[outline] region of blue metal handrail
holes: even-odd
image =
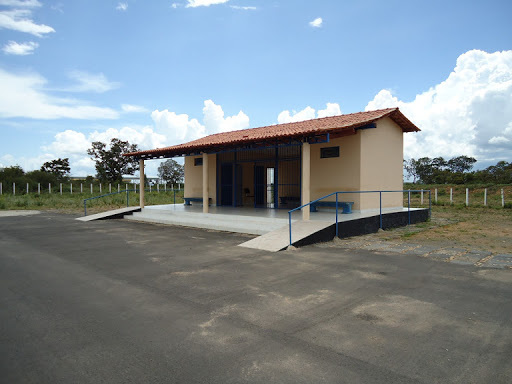
[[[83,200],[84,204],[84,216],[87,216],[87,201],[96,199],[109,196],[118,194],[125,193],[127,194],[126,199],[126,206],[129,207],[129,192],[135,192],[139,191],[140,193],[140,190],[134,189],[128,190],[130,189],[126,189],[124,190],[123,190],[98,196],[88,198]],[[176,204],[176,191],[177,190],[173,189],[173,204]],[[144,191],[152,192],[151,191],[150,189],[144,189]]]
[[[302,209],[311,205],[312,204],[325,199],[334,195],[336,195],[336,204],[335,208],[336,212],[335,220],[336,224],[336,238],[339,234],[338,227],[338,194],[371,193],[379,193],[379,208],[380,228],[383,229],[382,210],[382,193],[408,193],[408,223],[410,226],[411,220],[410,210],[411,192],[429,192],[429,218],[431,218],[431,212],[432,208],[431,199],[431,190],[391,190],[389,191],[340,191],[334,192],[324,196],[293,209],[288,211],[289,219],[289,245],[292,245],[292,235],[291,216],[292,212]]]

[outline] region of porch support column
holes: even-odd
[[[302,205],[309,203],[311,201],[310,184],[310,144],[305,141],[302,146]],[[302,208],[302,220],[310,220],[310,206]]]
[[[202,172],[203,170],[203,213],[208,213],[209,209],[209,180],[208,175],[209,177],[208,166],[208,157],[207,153],[203,153],[202,155],[203,161]]]
[[[140,189],[139,194],[140,198],[140,202],[139,204],[141,208],[144,208],[144,160],[142,159],[139,160],[140,180]]]

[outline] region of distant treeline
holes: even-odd
[[[10,186],[14,183],[19,186],[28,184],[37,187],[37,184],[46,185],[50,184],[55,185],[69,181],[69,174],[70,170],[69,163],[69,158],[57,159],[44,163],[39,170],[37,170],[26,172],[18,165],[4,168],[0,168],[0,181],[5,187]]]
[[[477,161],[474,157],[460,156],[446,160],[442,157],[438,157],[434,158],[424,157],[417,159],[404,160],[404,169],[408,180],[412,179],[413,183],[430,184],[512,184],[512,164],[505,161],[501,161],[483,170],[471,171]]]

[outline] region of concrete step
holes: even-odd
[[[131,216],[124,217],[129,220],[185,226],[231,232],[260,235],[287,225],[288,221],[286,219],[268,218],[251,216],[197,213],[183,212],[176,212],[169,210],[145,209]]]
[[[277,252],[288,247],[290,239],[289,234],[289,227],[288,224],[275,230],[241,244],[238,246],[249,248],[264,250],[273,252]],[[300,242],[311,236],[312,236],[333,225],[333,223],[318,221],[301,221],[292,222],[292,245]]]
[[[110,219],[126,217],[132,213],[140,211],[142,209],[139,207],[127,207],[108,211],[90,215],[82,217],[77,218],[76,220],[82,221],[86,222],[96,220]]]

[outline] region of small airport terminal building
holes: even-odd
[[[337,191],[403,190],[403,134],[420,130],[402,114],[398,108],[381,109],[370,111],[215,134],[193,141],[169,147],[141,151],[129,154],[140,160],[142,180],[145,160],[185,156],[185,187],[184,196],[188,204],[203,203],[203,212],[208,212],[208,205],[278,209],[291,209]],[[379,194],[343,194],[343,200],[353,202],[353,211],[363,211],[379,208]],[[403,194],[384,194],[382,208],[398,208],[403,206]],[[309,209],[303,209],[303,219],[309,219]]]

